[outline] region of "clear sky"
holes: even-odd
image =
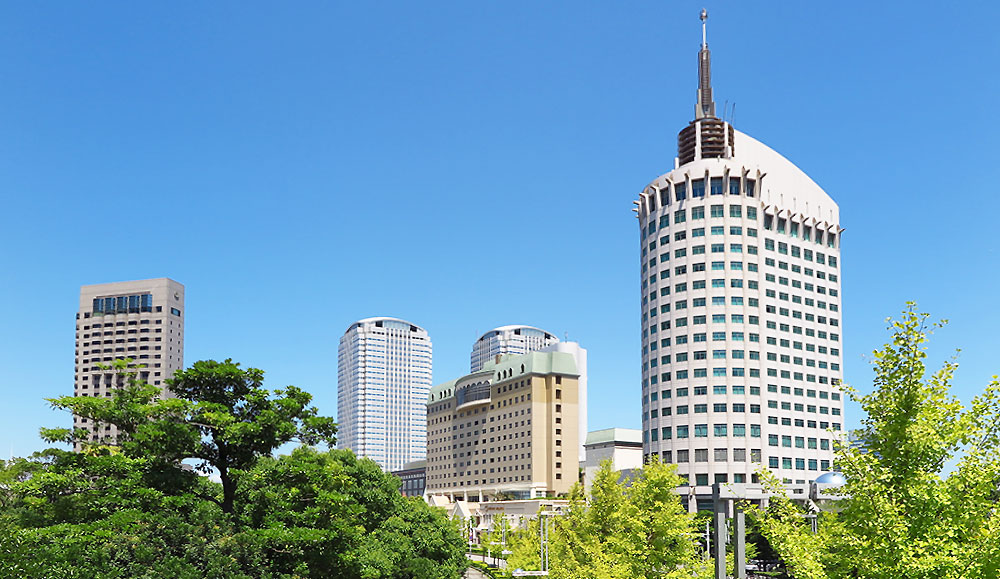
[[[70,424],[67,416],[51,411],[42,398],[72,393],[74,324],[80,285],[167,276],[186,285],[186,361],[228,357],[266,370],[270,387],[294,384],[312,392],[323,413],[335,415],[337,340],[353,320],[378,315],[401,317],[426,328],[433,338],[435,383],[467,372],[471,345],[484,330],[514,322],[539,326],[590,349],[590,428],[640,426],[640,289],[638,228],[631,207],[642,186],[673,167],[677,132],[694,116],[700,3],[681,1],[587,2],[5,3],[0,16],[0,299],[0,456],[42,449],[37,427]],[[1000,5],[981,1],[944,11],[938,2],[713,2],[708,5],[716,103],[736,102],[735,125],[798,164],[839,203],[845,235],[842,254],[844,363],[846,380],[865,391],[872,375],[865,356],[885,340],[884,321],[910,299],[952,324],[935,341],[936,360],[962,346],[956,392],[966,401],[1000,370],[998,292],[998,78]],[[848,406],[847,425],[858,424],[856,407]]]

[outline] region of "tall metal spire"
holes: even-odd
[[[703,9],[700,14],[700,18],[702,22],[702,44],[699,52],[698,59],[699,84],[697,96],[696,113],[696,119],[700,119],[708,117],[715,118],[715,104],[713,98],[711,83],[711,57],[707,42],[707,36],[706,23],[708,16],[707,10]]]

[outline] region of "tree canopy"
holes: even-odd
[[[127,374],[127,383],[111,397],[64,397],[51,400],[52,405],[88,419],[77,429],[42,429],[46,440],[73,444],[78,452],[54,448],[4,466],[0,473],[0,576],[51,577],[281,577],[454,579],[465,566],[460,532],[441,512],[399,493],[399,481],[369,460],[356,458],[350,451],[320,450],[309,445],[334,442],[334,420],[319,415],[308,393],[292,386],[268,392],[263,386],[263,372],[228,361],[199,361],[169,382],[170,395],[162,398],[159,389],[137,381],[125,360],[112,369]],[[271,457],[279,446],[292,440],[304,444],[285,456]],[[116,426],[116,437],[103,436],[105,425]],[[198,473],[217,473],[221,485]],[[194,460],[197,471],[182,463]]]
[[[551,517],[549,540],[549,577],[558,578],[628,579],[711,576],[711,568],[696,548],[698,537],[693,518],[683,507],[675,490],[682,482],[674,466],[652,461],[626,481],[619,481],[621,473],[613,471],[610,461],[605,461],[596,475],[588,498],[578,483],[571,492],[567,514]],[[508,561],[509,568],[539,569],[539,519],[534,519],[527,528],[509,535],[512,553]]]
[[[1000,389],[996,377],[967,407],[949,392],[957,364],[953,359],[928,376],[925,363],[930,332],[943,324],[929,324],[929,314],[919,313],[911,302],[899,321],[890,320],[891,342],[873,353],[874,378],[872,391],[867,394],[846,386],[847,393],[865,411],[853,445],[839,446],[836,463],[847,479],[841,511],[821,518],[819,535],[810,537],[793,506],[779,500],[771,510],[760,514],[764,534],[789,565],[795,577],[889,579],[991,578],[1000,575],[1000,503]]]

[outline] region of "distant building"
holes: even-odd
[[[405,465],[402,468],[391,473],[401,479],[400,491],[403,495],[409,497],[423,497],[425,492],[426,480],[426,460],[412,462]]]
[[[611,428],[589,432],[585,443],[586,457],[584,465],[584,482],[586,491],[589,492],[593,479],[604,460],[611,460],[613,471],[625,471],[641,468],[643,464],[643,454],[642,431],[637,429]]]
[[[426,455],[426,402],[432,379],[432,345],[429,335],[423,328],[397,318],[375,317],[353,322],[341,338],[338,351],[338,448],[351,450],[360,457],[370,457],[387,471],[396,470],[411,462],[424,459]]]
[[[431,390],[427,408],[428,449],[427,460],[427,494],[477,501],[498,497],[529,499],[564,493],[578,480],[579,412],[578,368],[573,353],[558,351],[501,356],[499,360],[486,362],[481,370],[435,386]]]
[[[125,375],[100,367],[110,365],[117,360],[132,359],[129,368],[135,368],[139,378],[162,389],[164,396],[171,396],[165,382],[178,370],[183,369],[184,319],[184,285],[167,278],[153,279],[81,286],[79,310],[76,316],[76,354],[74,396],[112,397],[112,391],[125,385]],[[117,428],[112,425],[90,423],[87,418],[74,417],[74,426],[90,429],[92,442],[105,441],[113,444],[117,438]]]
[[[516,325],[508,325],[492,329],[485,333],[474,343],[470,359],[470,371],[475,372],[481,370],[486,362],[494,360],[497,355],[513,354],[518,355],[541,349],[545,347],[559,342],[558,338],[549,332],[532,326]]]

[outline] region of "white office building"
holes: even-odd
[[[520,325],[508,325],[492,329],[485,333],[474,343],[470,358],[470,372],[477,372],[483,368],[485,362],[495,360],[496,356],[509,354],[520,355],[560,342],[558,338],[546,331],[535,327]]]
[[[699,56],[699,82],[695,119],[680,131],[674,168],[645,187],[635,203],[640,229],[642,376],[642,420],[644,453],[674,464],[700,495],[709,493],[714,482],[753,482],[756,463],[762,463],[788,483],[806,483],[832,467],[833,443],[843,425],[841,392],[842,352],[839,208],[832,198],[789,160],[716,116],[711,87],[710,56],[703,29],[703,41]]]
[[[432,345],[429,335],[423,328],[397,318],[376,317],[361,320],[350,325],[340,340],[338,354],[338,448],[353,450],[358,457],[370,457],[386,470],[398,470],[408,463],[426,459],[426,405],[432,381]]]

